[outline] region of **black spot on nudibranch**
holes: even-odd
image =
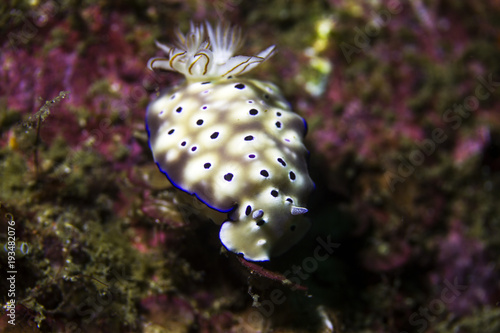
[[[198,147],[194,146],[191,148],[191,152],[192,150],[193,152],[197,150],[197,148]]]
[[[281,112],[276,112],[277,117],[281,117],[282,116]]]
[[[182,111],[182,107],[178,107],[176,110],[177,113],[181,113]]]
[[[293,199],[292,198],[288,198],[285,200],[291,203],[293,203]]]
[[[268,176],[269,178],[269,172],[266,170],[261,170],[260,173],[262,176],[267,178]]]
[[[276,160],[283,166],[286,167],[286,163],[281,157]]]
[[[204,85],[209,84],[212,82],[208,81],[206,82],[202,82],[201,85]]]
[[[277,190],[273,190],[272,189],[271,194],[273,197],[278,197],[279,193]]]
[[[247,141],[251,141],[255,138],[251,135],[249,135],[245,137],[244,140]]]
[[[266,222],[267,221],[260,219],[262,220],[257,221],[256,224],[257,226],[261,226],[265,224]]]
[[[168,133],[170,135],[174,133],[175,129],[171,129]]]
[[[204,166],[205,169],[209,169],[211,167],[211,163],[205,163]]]
[[[281,122],[277,121],[275,124],[277,128],[281,128],[282,125]]]
[[[181,146],[183,147],[186,146],[187,142],[186,141],[182,141],[184,142],[181,142]]]
[[[211,139],[215,139],[219,136],[219,132],[215,132],[213,133],[212,133],[210,137]]]
[[[196,123],[199,127],[200,126],[202,125],[204,121],[202,119],[198,119]]]
[[[249,216],[251,213],[252,209],[250,205],[249,204],[246,208],[245,213],[246,216]]]
[[[296,179],[296,176],[294,172],[292,171],[289,172],[289,177],[292,181]]]
[[[224,179],[229,182],[230,181],[233,179],[233,175],[232,173],[228,173],[224,175]]]
[[[254,116],[258,114],[258,110],[255,109],[251,109],[249,112],[250,115]]]
[[[256,157],[256,155],[254,154],[249,154],[248,157],[252,159]]]
[[[233,87],[235,87],[237,89],[241,90],[245,88],[245,85],[241,83],[237,84]]]

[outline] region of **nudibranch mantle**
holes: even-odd
[[[235,77],[252,69],[274,53],[274,45],[255,56],[232,56],[241,42],[241,33],[236,29],[219,25],[215,30],[207,23],[208,40],[203,27],[191,24],[191,31],[186,35],[178,34],[179,44],[176,48],[157,43],[159,47],[169,54],[169,59],[153,58],[147,63],[150,69],[160,68],[177,71],[185,75],[187,80],[184,84],[162,95],[148,106],[146,124],[153,157],[159,168],[175,187],[196,197],[213,210],[227,213],[227,219],[222,223],[219,235],[223,245],[232,252],[241,253],[247,260],[264,261],[284,252],[301,239],[309,228],[309,221],[303,216],[307,211],[305,204],[314,185],[308,173],[306,158],[308,153],[303,143],[307,128],[304,119],[293,112],[277,87],[271,83]]]

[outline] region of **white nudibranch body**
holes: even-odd
[[[228,250],[241,254],[248,260],[263,261],[282,253],[299,241],[309,228],[309,221],[303,216],[307,211],[305,204],[314,185],[308,174],[306,159],[307,151],[302,141],[306,133],[306,124],[303,118],[294,113],[275,85],[257,80],[238,78],[234,76],[247,72],[267,59],[274,53],[274,45],[254,56],[232,56],[242,42],[240,30],[219,25],[215,30],[207,23],[207,38],[204,27],[191,24],[191,30],[186,36],[178,32],[179,44],[175,47],[156,43],[160,48],[168,54],[168,58],[151,58],[148,63],[149,69],[162,69],[176,71],[186,75],[186,83],[159,97],[148,106],[146,124],[153,156],[159,168],[175,187],[194,196],[210,208],[227,214],[227,220],[222,222],[219,239]]]

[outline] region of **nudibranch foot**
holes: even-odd
[[[220,239],[226,248],[233,252],[242,254],[245,259],[253,261],[269,261],[271,256],[277,256],[285,252],[293,245],[297,243],[310,228],[310,221],[306,218],[295,218],[288,229],[276,230],[270,222],[256,227],[256,223],[249,221],[245,222],[237,221],[225,221],[222,225],[219,234]]]

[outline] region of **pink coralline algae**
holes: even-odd
[[[72,30],[63,21],[52,28],[66,35],[59,47],[46,50],[43,45],[36,43],[30,45],[30,50],[11,47],[7,41],[4,45],[4,50],[0,56],[3,68],[1,76],[4,83],[0,89],[0,94],[7,97],[6,103],[7,107],[23,112],[36,110],[46,99],[51,98],[63,90],[72,92],[69,107],[58,109],[42,127],[41,134],[49,145],[54,137],[62,134],[71,146],[76,147],[90,138],[103,153],[108,154],[114,149],[113,137],[120,136],[120,141],[129,142],[132,134],[128,127],[116,126],[116,122],[132,123],[132,119],[142,118],[142,112],[138,107],[139,103],[148,96],[138,81],[130,80],[146,73],[143,64],[139,61],[124,61],[134,50],[130,43],[126,43],[121,32],[125,28],[118,15],[112,15],[107,24],[95,32],[99,38],[76,50],[74,44],[84,36]],[[104,84],[100,85],[108,89],[99,89],[93,88],[100,81]],[[85,114],[84,109],[92,109],[91,113]],[[120,49],[120,54],[116,54],[116,49]],[[39,38],[33,40],[38,43]]]
[[[404,266],[410,258],[411,252],[410,246],[404,241],[391,240],[385,244],[380,244],[377,246],[369,249],[364,255],[364,266],[369,270],[377,272],[381,272],[393,270]],[[376,253],[377,250],[383,253]]]
[[[443,285],[444,281],[448,281],[459,286],[459,294],[455,300],[447,305],[449,310],[458,316],[462,316],[471,312],[471,307],[479,307],[495,302],[500,294],[495,288],[500,278],[500,275],[490,258],[495,255],[486,250],[484,245],[476,239],[466,235],[463,227],[459,221],[454,221],[448,235],[440,241],[437,263],[441,269],[429,276],[431,284],[438,286]]]
[[[486,147],[490,142],[490,132],[488,126],[484,126],[477,128],[477,131],[471,135],[467,137],[460,137],[460,138],[454,151],[453,156],[454,160],[457,165],[461,165],[465,161],[482,154]]]

